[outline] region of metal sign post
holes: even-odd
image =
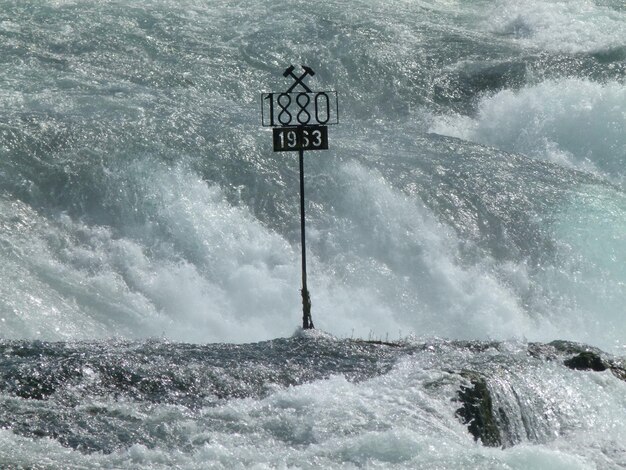
[[[262,93],[261,100],[262,126],[273,127],[273,147],[275,152],[292,151],[299,151],[300,193],[302,272],[302,286],[301,290],[303,309],[303,329],[314,329],[311,313],[311,302],[307,284],[306,260],[305,223],[304,168],[304,150],[328,150],[328,125],[338,124],[338,100],[336,91],[312,91],[304,81],[309,76],[314,76],[315,72],[309,67],[302,65],[302,74],[298,76],[294,72],[296,68],[292,65],[284,71],[283,76],[293,78],[294,82],[284,93]],[[301,91],[294,91],[299,87]]]

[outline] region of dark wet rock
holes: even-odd
[[[574,370],[585,370],[599,372],[609,370],[620,380],[626,381],[626,365],[624,362],[617,359],[606,359],[596,353],[589,351],[585,351],[564,361],[564,365]]]
[[[572,356],[563,360],[564,365],[573,370],[577,370],[601,372],[609,370],[620,380],[626,381],[626,362],[620,358],[611,357],[600,350],[599,349],[576,343],[561,341],[554,341],[546,346],[553,347],[557,353],[555,357],[560,353]]]
[[[584,344],[570,341],[556,340],[549,343],[529,343],[527,348],[530,356],[544,360],[563,360],[563,357],[589,352],[599,355],[603,352],[602,351]]]
[[[618,378],[621,380],[626,381],[626,362],[622,361],[618,363],[618,361],[612,361],[610,364],[610,368],[612,373]]]
[[[584,351],[573,357],[564,361],[564,364],[571,369],[578,370],[583,370],[604,371],[609,368],[609,364],[598,355],[598,354],[591,351]]]
[[[541,438],[533,433],[536,427],[532,422],[534,418],[530,415],[508,416],[506,411],[498,405],[493,391],[490,387],[490,381],[495,379],[489,373],[464,370],[456,373],[465,379],[458,390],[456,400],[462,404],[456,411],[456,415],[462,423],[467,425],[468,430],[476,440],[489,447],[507,447],[518,443],[526,439],[536,442]],[[626,381],[626,360],[612,356],[598,349],[583,344],[567,341],[554,341],[550,343],[529,343],[527,349],[529,356],[541,361],[557,361],[572,370],[581,371],[601,372],[609,370],[620,380]],[[524,404],[528,397],[523,396],[518,390],[510,389],[511,393],[520,408],[524,408]],[[471,351],[491,349],[498,350],[498,344],[483,342],[483,348],[465,347]],[[513,420],[518,425],[512,425]],[[518,424],[523,424],[523,430]]]
[[[462,406],[456,410],[456,414],[461,420],[462,423],[468,425],[468,429],[477,441],[480,440],[484,446],[497,447],[502,446],[503,442],[497,419],[494,413],[492,398],[485,378],[474,372],[468,371],[464,371],[460,374],[469,381],[469,384],[462,384],[458,394],[458,401],[460,401]]]
[[[561,361],[567,367],[573,370],[582,370],[602,372],[608,369],[619,379],[626,381],[626,363],[621,359],[613,357],[596,348],[580,343],[569,341],[558,340],[548,343],[528,343],[528,354],[531,356],[541,360],[552,361],[556,360]]]
[[[579,343],[571,341],[560,340],[556,340],[547,344],[547,346],[553,348],[557,353],[570,354],[577,354],[585,352],[592,352],[596,354],[601,354],[601,350],[582,343]]]

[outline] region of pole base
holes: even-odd
[[[310,296],[308,290],[305,286],[305,288],[301,289],[302,300],[303,306],[303,329],[313,329],[314,327],[311,315],[311,303]]]

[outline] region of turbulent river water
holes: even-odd
[[[572,370],[562,365],[567,356],[588,348],[615,365],[626,355],[626,9],[623,0],[392,0],[388,1],[34,0],[0,0],[0,421],[0,468],[580,468],[617,469],[626,467],[626,384],[616,373]],[[329,129],[329,151],[305,153],[308,275],[317,333],[294,333],[301,319],[298,154],[272,151],[272,133],[261,126],[261,92],[286,90],[293,82],[281,74],[289,64],[310,66],[317,74],[306,79],[313,90],[338,90],[341,123]],[[478,372],[484,378],[502,436],[496,447],[473,437],[458,413],[460,393]]]

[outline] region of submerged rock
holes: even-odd
[[[486,379],[475,372],[468,371],[464,371],[460,374],[469,380],[469,385],[462,385],[458,393],[458,400],[463,404],[456,412],[462,423],[468,425],[469,432],[474,436],[475,440],[480,440],[485,446],[496,447],[503,446],[502,438],[494,412],[493,407],[493,403]]]
[[[597,353],[590,351],[585,351],[564,361],[564,365],[574,370],[589,370],[599,372],[610,370],[615,376],[621,380],[626,381],[626,367],[623,362],[616,359],[605,359]]]
[[[516,403],[506,410],[499,406],[498,392],[502,386],[497,376],[492,377],[490,372],[484,371],[463,370],[456,373],[464,379],[458,390],[455,400],[462,404],[456,411],[456,415],[476,440],[489,447],[509,447],[527,439],[534,442],[541,441],[542,437],[536,432],[537,424],[542,418],[526,414],[523,410],[529,409],[528,405],[534,398],[528,396],[521,390],[516,390],[509,385],[510,396]],[[613,357],[596,348],[587,345],[566,341],[554,341],[550,343],[531,343],[526,346],[528,355],[540,361],[552,362],[557,361],[567,368],[578,371],[604,372],[608,370],[620,380],[626,381],[626,361],[621,358]],[[498,350],[499,344],[490,344],[493,349]]]
[[[174,407],[192,415],[235,399],[262,400],[276,391],[323,380],[338,375],[356,383],[389,373],[399,363],[418,361],[416,365],[436,374],[425,374],[424,390],[439,397],[438,387],[454,403],[451,410],[476,440],[489,447],[509,447],[523,442],[546,443],[562,430],[561,422],[568,423],[569,404],[561,409],[560,402],[570,398],[549,390],[549,396],[542,396],[541,385],[550,382],[551,373],[560,368],[559,378],[566,384],[570,375],[610,370],[617,378],[626,381],[626,364],[624,360],[588,346],[570,342],[524,343],[437,340],[424,343],[344,340],[309,332],[297,337],[243,345],[222,344],[208,345],[176,344],[162,341],[45,343],[39,342],[0,340],[0,393],[5,399],[0,405],[0,427],[29,438],[48,437],[68,447],[87,452],[113,452],[136,443],[150,447],[162,441],[150,422],[122,413],[116,403],[133,403],[149,409],[157,406]],[[547,371],[536,383],[533,373]],[[579,403],[587,398],[578,396]]]
[[[606,371],[610,367],[608,363],[601,358],[598,354],[591,351],[584,351],[573,357],[564,361],[564,364],[571,369],[578,370]]]
[[[623,358],[612,357],[600,350],[583,344],[561,341],[555,341],[548,344],[548,346],[553,347],[558,353],[572,355],[571,357],[563,360],[563,364],[567,367],[573,370],[582,370],[600,372],[610,370],[615,376],[621,380],[626,381],[626,362]]]

